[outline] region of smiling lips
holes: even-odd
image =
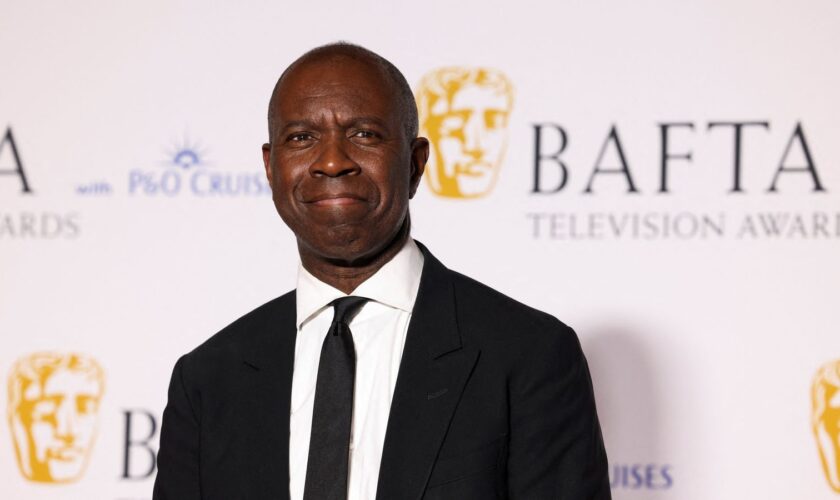
[[[350,193],[338,193],[334,194],[327,194],[314,197],[307,203],[321,207],[336,207],[362,203],[367,201],[357,195]]]

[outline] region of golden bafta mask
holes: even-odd
[[[812,385],[812,429],[814,433],[823,467],[828,483],[835,492],[840,493],[840,360],[824,364],[814,377]]]
[[[102,368],[92,358],[77,354],[36,353],[20,359],[14,365],[9,377],[8,417],[20,472],[29,480],[47,483],[71,482],[81,477],[87,464],[95,438],[98,424],[98,409],[104,390],[104,376]]]
[[[508,120],[513,104],[513,87],[508,78],[496,69],[448,67],[429,72],[422,80],[416,94],[420,121],[420,135],[429,138],[431,145],[431,153],[426,170],[426,178],[431,189],[438,195],[456,198],[472,198],[484,196],[492,190],[505,154],[508,141]]]

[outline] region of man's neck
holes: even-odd
[[[376,273],[379,269],[391,260],[404,246],[409,236],[409,223],[407,219],[404,225],[388,245],[376,255],[354,263],[344,263],[332,260],[324,259],[299,249],[302,264],[305,269],[317,279],[349,295],[361,284]]]

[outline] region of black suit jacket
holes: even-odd
[[[441,500],[532,499],[601,500],[610,498],[607,464],[587,365],[575,333],[555,318],[521,304],[469,278],[447,269],[421,245],[425,258],[419,291],[409,327],[388,421],[376,498],[380,500]],[[289,499],[289,415],[296,327],[295,292],[290,292],[248,313],[175,363],[163,420],[154,500],[243,499]]]

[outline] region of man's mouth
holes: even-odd
[[[319,207],[336,207],[364,203],[366,200],[359,196],[352,193],[336,193],[334,194],[326,194],[317,196],[308,201],[308,203]]]
[[[312,203],[318,206],[342,206],[360,203],[362,200],[356,198],[348,197],[338,197],[334,198],[328,198],[316,201]]]

